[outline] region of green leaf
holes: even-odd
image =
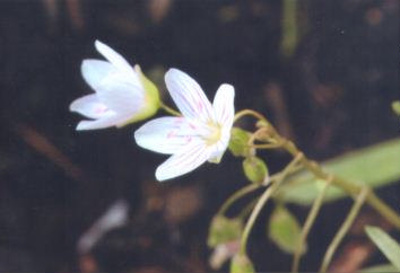
[[[371,267],[365,268],[358,272],[361,273],[370,273],[385,272],[389,273],[390,272],[396,272],[397,270],[393,265],[389,264],[381,264],[383,265],[379,265]]]
[[[266,165],[263,160],[255,156],[251,156],[244,159],[243,164],[243,170],[247,179],[254,183],[262,183],[268,176],[269,175],[267,166]]]
[[[385,232],[381,229],[377,227],[368,226],[367,228],[366,226],[366,232],[369,237],[381,251],[385,256],[397,269],[398,270],[400,270],[400,245],[391,237]]]
[[[400,179],[400,169],[399,165],[400,159],[400,138],[388,141],[339,156],[322,164],[324,170],[337,175],[359,185],[367,185],[373,188],[390,184],[395,182]],[[276,197],[284,202],[293,203],[304,205],[311,205],[314,200],[318,195],[321,189],[321,184],[326,182],[314,178],[309,172],[304,171],[289,178],[287,182],[281,187],[277,193]],[[324,198],[324,202],[334,201],[347,196],[345,192],[335,186],[330,186]]]
[[[209,247],[216,247],[217,245],[233,241],[239,239],[241,235],[243,227],[242,221],[238,219],[231,219],[220,215],[216,215],[213,219],[210,226],[209,234],[207,243]]]
[[[280,205],[276,207],[271,216],[269,222],[268,235],[271,240],[283,251],[292,254],[296,250],[297,244],[301,237],[301,228],[296,218],[285,207]],[[302,253],[305,253],[307,247],[303,247]]]
[[[230,269],[230,273],[255,273],[255,270],[253,265],[248,257],[244,254],[238,253],[232,258],[231,263]]]

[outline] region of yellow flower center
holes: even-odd
[[[206,142],[207,145],[210,146],[218,142],[221,138],[222,130],[222,126],[219,124],[212,121],[209,121],[207,124],[210,131],[210,133],[206,136],[204,138]]]

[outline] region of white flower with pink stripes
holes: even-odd
[[[138,145],[155,152],[166,154],[172,154],[172,156],[159,166],[156,171],[156,178],[160,181],[173,178],[187,173],[195,169],[205,162],[219,163],[223,154],[228,146],[234,115],[234,89],[232,85],[226,84],[222,84],[217,91],[212,105],[198,83],[185,73],[177,69],[170,69],[165,76],[165,80],[167,88],[182,116],[157,118],[146,123],[135,132],[134,136]]]
[[[81,67],[82,76],[95,93],[81,97],[72,102],[70,106],[70,111],[77,112],[91,119],[81,121],[76,128],[78,130],[87,130],[100,129],[114,126],[119,127],[123,126],[129,123],[147,118],[155,114],[159,107],[159,96],[157,88],[147,79],[141,71],[139,66],[132,67],[122,56],[111,48],[100,41],[96,41],[95,46],[98,52],[102,54],[108,61],[88,59],[83,61]]]

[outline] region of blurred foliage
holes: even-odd
[[[366,268],[358,272],[361,273],[369,273],[386,272],[396,272],[397,268],[390,264],[381,264],[383,265],[379,265]]]
[[[247,256],[247,255],[240,253],[238,253],[232,258],[231,263],[230,269],[230,273],[254,273],[256,272],[252,263],[248,257]]]
[[[215,247],[220,244],[231,242],[239,239],[242,233],[243,227],[243,222],[239,219],[230,219],[220,215],[216,215],[213,219],[211,223],[208,238],[207,243],[209,247]]]
[[[323,168],[327,171],[349,180],[356,184],[369,186],[375,188],[381,187],[396,182],[400,179],[400,170],[399,166],[400,158],[400,139],[394,139],[365,148],[350,152],[346,154],[327,161],[322,164]],[[317,180],[309,173],[303,171],[289,179],[279,190],[277,194],[277,198],[285,202],[303,205],[311,205],[320,192],[321,188],[321,184],[326,182]],[[330,186],[325,195],[324,200],[326,202],[334,201],[340,198],[346,197],[346,193],[336,187]]]
[[[299,242],[301,237],[301,228],[299,223],[295,216],[286,208],[282,205],[278,205],[274,210],[271,215],[269,219],[268,232],[268,237],[283,251],[287,253],[293,254],[294,253]],[[302,250],[303,255],[306,251],[306,245]]]
[[[393,239],[393,238],[380,228],[376,227],[368,226],[366,228],[366,232],[369,237],[385,256],[392,264],[393,266],[397,268],[398,271],[400,271],[400,244]]]
[[[395,113],[399,116],[400,116],[400,101],[396,101],[392,103],[392,108]]]

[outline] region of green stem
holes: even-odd
[[[262,115],[259,113],[253,110],[249,109],[245,109],[236,113],[234,117],[234,123],[244,116],[249,115],[253,116],[258,119],[263,121],[267,122],[266,118]]]
[[[282,146],[279,144],[254,144],[250,145],[251,148],[262,149],[274,149],[279,148]]]
[[[272,195],[276,191],[287,175],[289,175],[303,157],[302,153],[298,154],[286,167],[283,171],[275,176],[276,180],[272,184],[262,195],[257,202],[247,222],[242,235],[241,240],[241,248],[240,250],[242,254],[246,254],[247,243],[249,235],[254,224],[261,210]]]
[[[357,198],[348,215],[329,246],[326,252],[319,272],[323,273],[327,271],[328,267],[333,256],[340,243],[346,234],[353,223],[366,199],[370,190],[366,187],[364,187],[359,194]]]
[[[292,271],[293,273],[298,272],[300,261],[301,255],[309,233],[323,204],[323,199],[325,195],[328,188],[332,181],[332,175],[328,182],[326,183],[325,183],[320,193],[313,203],[313,204],[307,217],[301,232],[301,236],[295,250],[293,260]]]
[[[182,116],[180,115],[182,114],[177,111],[166,105],[162,102],[160,100],[160,108],[161,108],[167,112],[168,113],[175,116]]]
[[[366,198],[366,202],[380,214],[389,222],[399,229],[400,229],[400,216],[374,193],[373,191],[369,191]],[[342,189],[351,195],[357,195],[363,190],[363,186],[354,184],[346,180],[335,175],[332,175],[332,184]],[[314,176],[326,181],[331,175],[323,170],[320,165],[304,156],[301,160],[301,164],[313,174]],[[295,157],[302,152],[295,146],[293,142],[287,140],[281,137],[273,128],[269,128],[273,132],[275,136],[282,145],[282,147]]]
[[[240,212],[237,217],[244,220],[251,212],[257,202],[257,199],[254,199],[248,203]]]
[[[270,187],[265,191],[257,202],[247,222],[242,235],[241,240],[241,246],[240,250],[242,254],[246,254],[247,243],[250,232],[256,220],[258,215],[265,204],[271,196],[272,194],[276,189],[279,184],[278,182]]]
[[[242,197],[247,194],[259,188],[262,185],[256,184],[250,184],[240,189],[230,196],[223,204],[219,210],[217,214],[219,215],[223,215],[234,202]]]

